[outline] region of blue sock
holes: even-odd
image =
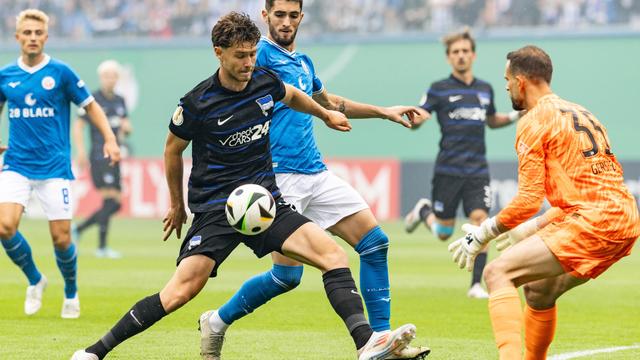
[[[75,297],[77,290],[76,273],[77,275],[77,256],[76,245],[72,242],[67,249],[63,250],[56,248],[55,249],[56,262],[65,282],[65,297],[69,299]]]
[[[390,330],[390,289],[387,260],[387,253],[389,245],[389,239],[379,226],[376,226],[363,237],[356,246],[355,249],[360,255],[360,290],[367,309],[370,324],[374,331],[383,331]]]
[[[218,311],[219,316],[226,324],[230,325],[235,321],[254,311],[255,309],[264,304],[271,299],[296,287],[300,282],[303,271],[303,266],[287,266],[275,264],[271,270],[253,277],[245,282],[234,296],[223,305]]]
[[[20,232],[16,232],[12,239],[7,240],[1,239],[2,244],[7,254],[14,263],[21,268],[28,279],[30,285],[34,285],[38,283],[42,276],[38,270],[33,260],[30,246]]]

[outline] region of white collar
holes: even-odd
[[[278,49],[286,54],[291,56],[295,55],[295,49],[294,51],[290,51],[273,41],[267,37],[266,36],[262,36],[262,39],[269,43]]]
[[[24,71],[28,73],[33,74],[45,67],[45,66],[49,64],[51,58],[48,54],[44,53],[44,59],[38,64],[32,67],[31,67],[27,65],[23,62],[22,56],[19,57],[17,61],[18,66]]]

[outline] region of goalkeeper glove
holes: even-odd
[[[538,225],[538,221],[539,217],[535,217],[502,234],[495,239],[497,251],[503,251],[509,248],[518,242],[535,234],[540,228]]]
[[[496,221],[493,217],[485,220],[480,226],[476,226],[469,224],[464,224],[462,227],[463,231],[467,232],[466,236],[459,239],[450,244],[448,248],[449,252],[453,253],[452,257],[454,262],[461,268],[465,268],[469,271],[472,271],[475,258],[486,246],[486,244],[500,234],[499,230],[497,228]]]

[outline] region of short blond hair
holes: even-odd
[[[102,62],[101,62],[97,68],[97,72],[99,76],[100,75],[105,72],[112,71],[120,75],[122,68],[120,64],[115,60],[110,59]]]
[[[45,25],[45,29],[48,30],[49,18],[47,14],[40,10],[36,9],[27,9],[20,12],[16,17],[16,31],[22,22],[29,19],[39,21]]]

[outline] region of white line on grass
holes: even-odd
[[[603,353],[609,353],[640,348],[640,344],[636,344],[631,346],[623,346],[607,348],[588,350],[581,351],[562,354],[555,355],[548,357],[547,356],[547,360],[564,360],[588,356]]]
[[[340,74],[345,67],[349,64],[351,60],[358,51],[358,47],[354,45],[350,45],[343,49],[343,50],[331,65],[320,73],[320,78],[324,83],[328,83],[339,74]]]

